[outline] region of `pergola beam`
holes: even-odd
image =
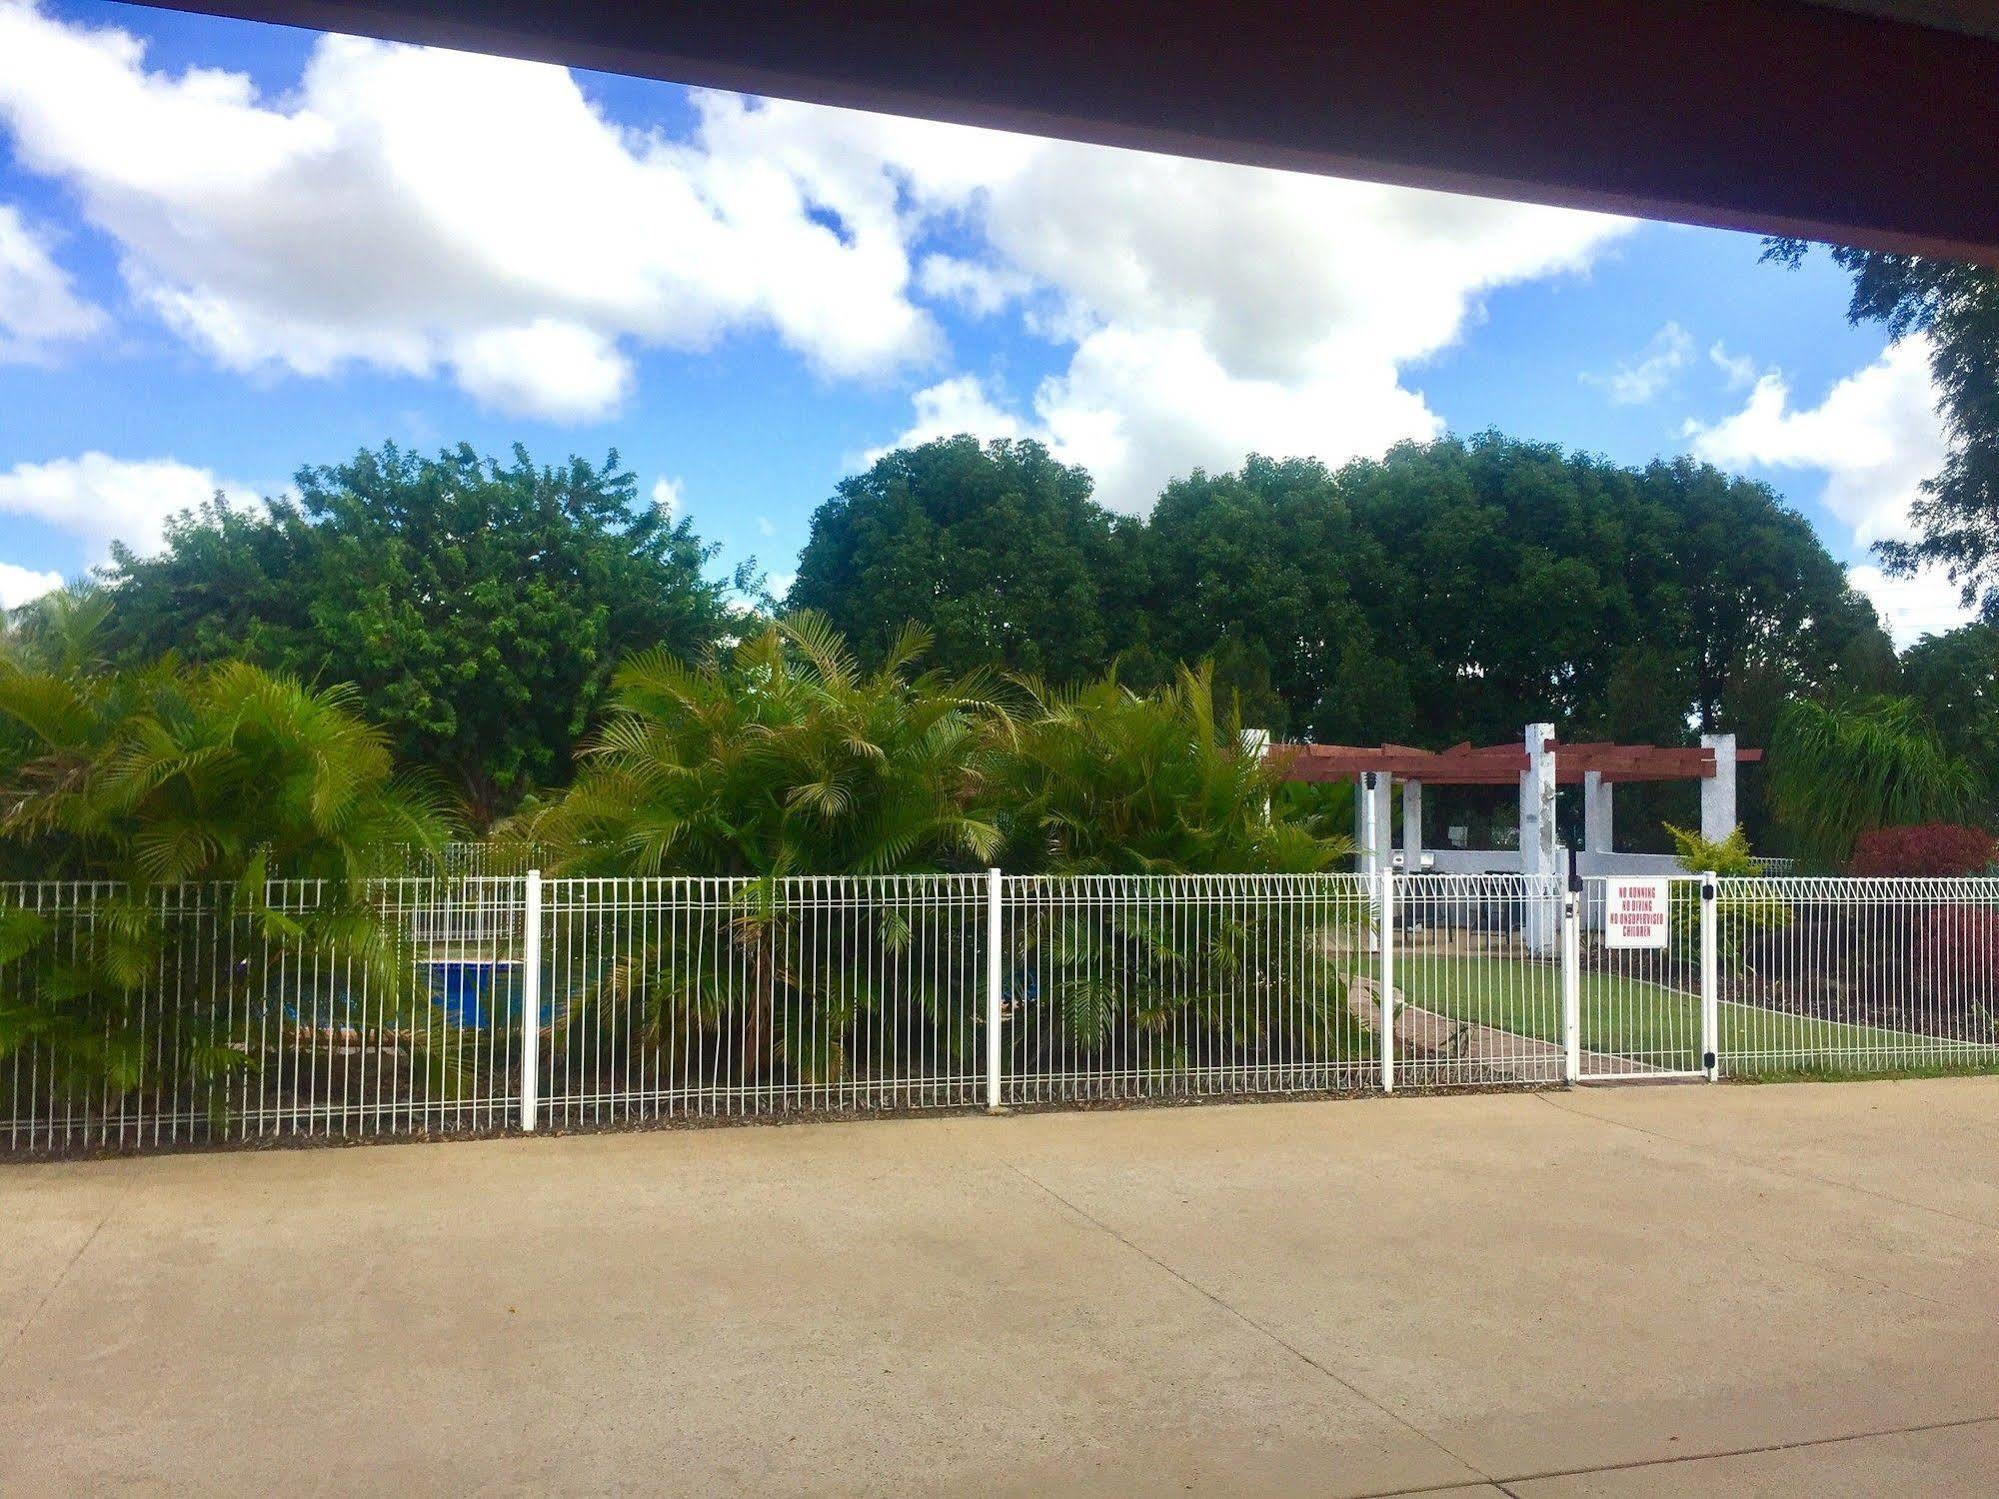
[[[1512,785],[1530,766],[1530,755],[1515,745],[1477,747],[1460,745],[1444,751],[1427,751],[1400,745],[1354,746],[1278,743],[1270,745],[1265,757],[1282,768],[1285,779],[1302,782],[1324,782],[1345,779],[1372,771],[1434,785]],[[1545,746],[1556,758],[1558,782],[1565,785],[1581,784],[1586,774],[1595,773],[1608,782],[1657,782],[1712,779],[1717,773],[1715,753],[1711,748],[1629,745],[1601,742],[1562,744],[1550,738]],[[1761,749],[1745,748],[1735,751],[1736,764],[1760,762]]]

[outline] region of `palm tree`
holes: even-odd
[[[0,1012],[0,1063],[31,1049],[39,1075],[60,1094],[106,1102],[134,1092],[175,1094],[185,1105],[216,1104],[224,1076],[255,1069],[261,1059],[241,1042],[243,1017],[263,1011],[262,1036],[284,1035],[328,996],[307,994],[305,974],[342,976],[411,1003],[408,965],[364,885],[412,843],[435,848],[448,830],[439,802],[423,785],[396,776],[383,735],[357,717],[347,689],[313,690],[238,662],[190,669],[171,657],[131,671],[102,668],[88,650],[88,630],[54,629],[0,661],[0,858],[16,877],[94,884],[8,887],[0,901],[0,961],[10,969]]]
[[[1133,693],[1111,675],[1077,688],[1053,688],[1034,678],[1017,678],[1031,705],[1020,716],[1016,748],[1004,758],[999,798],[1009,832],[1008,867],[1057,873],[1199,874],[1319,872],[1352,852],[1347,839],[1327,834],[1283,803],[1280,778],[1263,760],[1241,754],[1242,724],[1216,713],[1211,665],[1181,669],[1172,683],[1150,696]]]
[[[812,903],[805,876],[886,877],[980,867],[997,853],[1001,834],[980,806],[1011,724],[983,676],[954,681],[918,668],[930,635],[907,626],[879,667],[864,672],[822,616],[806,611],[773,623],[730,649],[690,666],[659,650],[631,659],[615,674],[610,722],[583,750],[577,783],[553,806],[516,818],[504,833],[554,849],[560,873],[641,876],[736,876],[719,906],[704,885],[671,931],[655,925],[581,986],[585,999],[562,1015],[555,1038],[574,1064],[607,1032],[636,1038],[634,1052],[612,1047],[606,1066],[703,1076],[727,1087],[776,1070],[805,1085],[840,1083],[861,1053],[968,1043],[975,995],[957,971],[914,960],[953,942],[968,953],[975,910],[926,902],[891,880],[877,877],[869,898]],[[603,951],[619,944],[575,934],[572,948]]]
[[[1776,720],[1770,752],[1770,791],[1774,811],[1806,857],[1831,865],[1844,864],[1860,834],[1879,827],[1961,819],[1975,802],[1976,780],[1970,764],[1948,752],[1913,699],[1874,697],[1824,703],[1802,698],[1787,705]]]
[[[983,675],[955,681],[915,668],[931,642],[927,630],[907,625],[878,668],[864,672],[824,617],[808,611],[771,624],[733,648],[690,666],[661,650],[628,661],[614,676],[610,722],[582,751],[583,772],[555,805],[515,821],[508,833],[535,838],[555,849],[564,872],[641,875],[877,875],[983,865],[999,848],[999,830],[975,810],[1009,723]]]
[[[1282,782],[1262,758],[1243,754],[1241,724],[1215,710],[1211,667],[1204,663],[1152,695],[1135,694],[1111,676],[1072,690],[1021,679],[1031,707],[1020,715],[1016,747],[1004,760],[996,799],[1009,832],[1008,866],[1063,876],[1132,875],[1123,882],[1057,882],[1013,924],[1014,1045],[1025,1065],[1092,1070],[1179,1068],[1202,1056],[1296,1068],[1356,1055],[1365,1043],[1346,1008],[1346,974],[1326,957],[1341,946],[1332,929],[1353,924],[1354,910],[1327,882],[1301,879],[1279,887],[1250,876],[1319,874],[1351,852],[1349,840],[1326,832],[1279,794]],[[1245,876],[1149,892],[1145,875]]]

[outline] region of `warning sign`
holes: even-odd
[[[1664,949],[1668,944],[1668,880],[1661,878],[1611,878],[1606,881],[1606,947],[1613,949]]]

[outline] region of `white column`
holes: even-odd
[[[1545,747],[1554,732],[1552,724],[1538,723],[1527,726],[1524,741],[1530,764],[1520,777],[1519,810],[1519,844],[1522,873],[1530,875],[1551,876],[1556,874],[1556,813],[1557,769],[1555,752]]]
[[[1356,818],[1355,843],[1357,854],[1357,871],[1375,876],[1389,867],[1392,848],[1392,776],[1386,772],[1370,772],[1356,777]],[[1374,776],[1374,786],[1371,793],[1367,786],[1367,774]]]
[[[1555,751],[1547,747],[1555,732],[1552,723],[1528,724],[1524,737],[1529,764],[1520,781],[1520,856],[1522,873],[1530,878],[1549,882],[1559,875],[1556,820],[1557,768]],[[1558,938],[1560,901],[1540,898],[1538,891],[1526,899],[1524,939],[1530,951],[1537,954],[1553,953]]]
[[[1374,804],[1373,825],[1374,837],[1371,868],[1377,873],[1391,868],[1393,845],[1393,778],[1388,772],[1377,772],[1373,798]]]
[[[1701,782],[1701,835],[1706,841],[1717,842],[1726,839],[1738,824],[1736,801],[1736,736],[1732,734],[1704,734],[1701,738],[1702,747],[1714,751],[1715,774]]]
[[[1605,781],[1600,772],[1586,771],[1583,782],[1584,810],[1584,852],[1590,854],[1610,854],[1614,849],[1613,782]]]
[[[1240,731],[1240,744],[1243,755],[1254,760],[1260,765],[1267,759],[1271,743],[1271,734],[1267,729],[1247,728]],[[1271,802],[1267,796],[1262,803],[1262,821],[1268,823],[1271,819]]]
[[[1423,845],[1422,825],[1423,815],[1423,787],[1421,782],[1413,779],[1402,782],[1402,846],[1405,872],[1420,873]]]

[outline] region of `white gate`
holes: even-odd
[[[1713,878],[1689,874],[1646,878],[1590,877],[1579,881],[1570,895],[1564,921],[1565,1040],[1568,1048],[1568,1076],[1575,1081],[1638,1081],[1710,1077],[1718,1048],[1713,934]]]

